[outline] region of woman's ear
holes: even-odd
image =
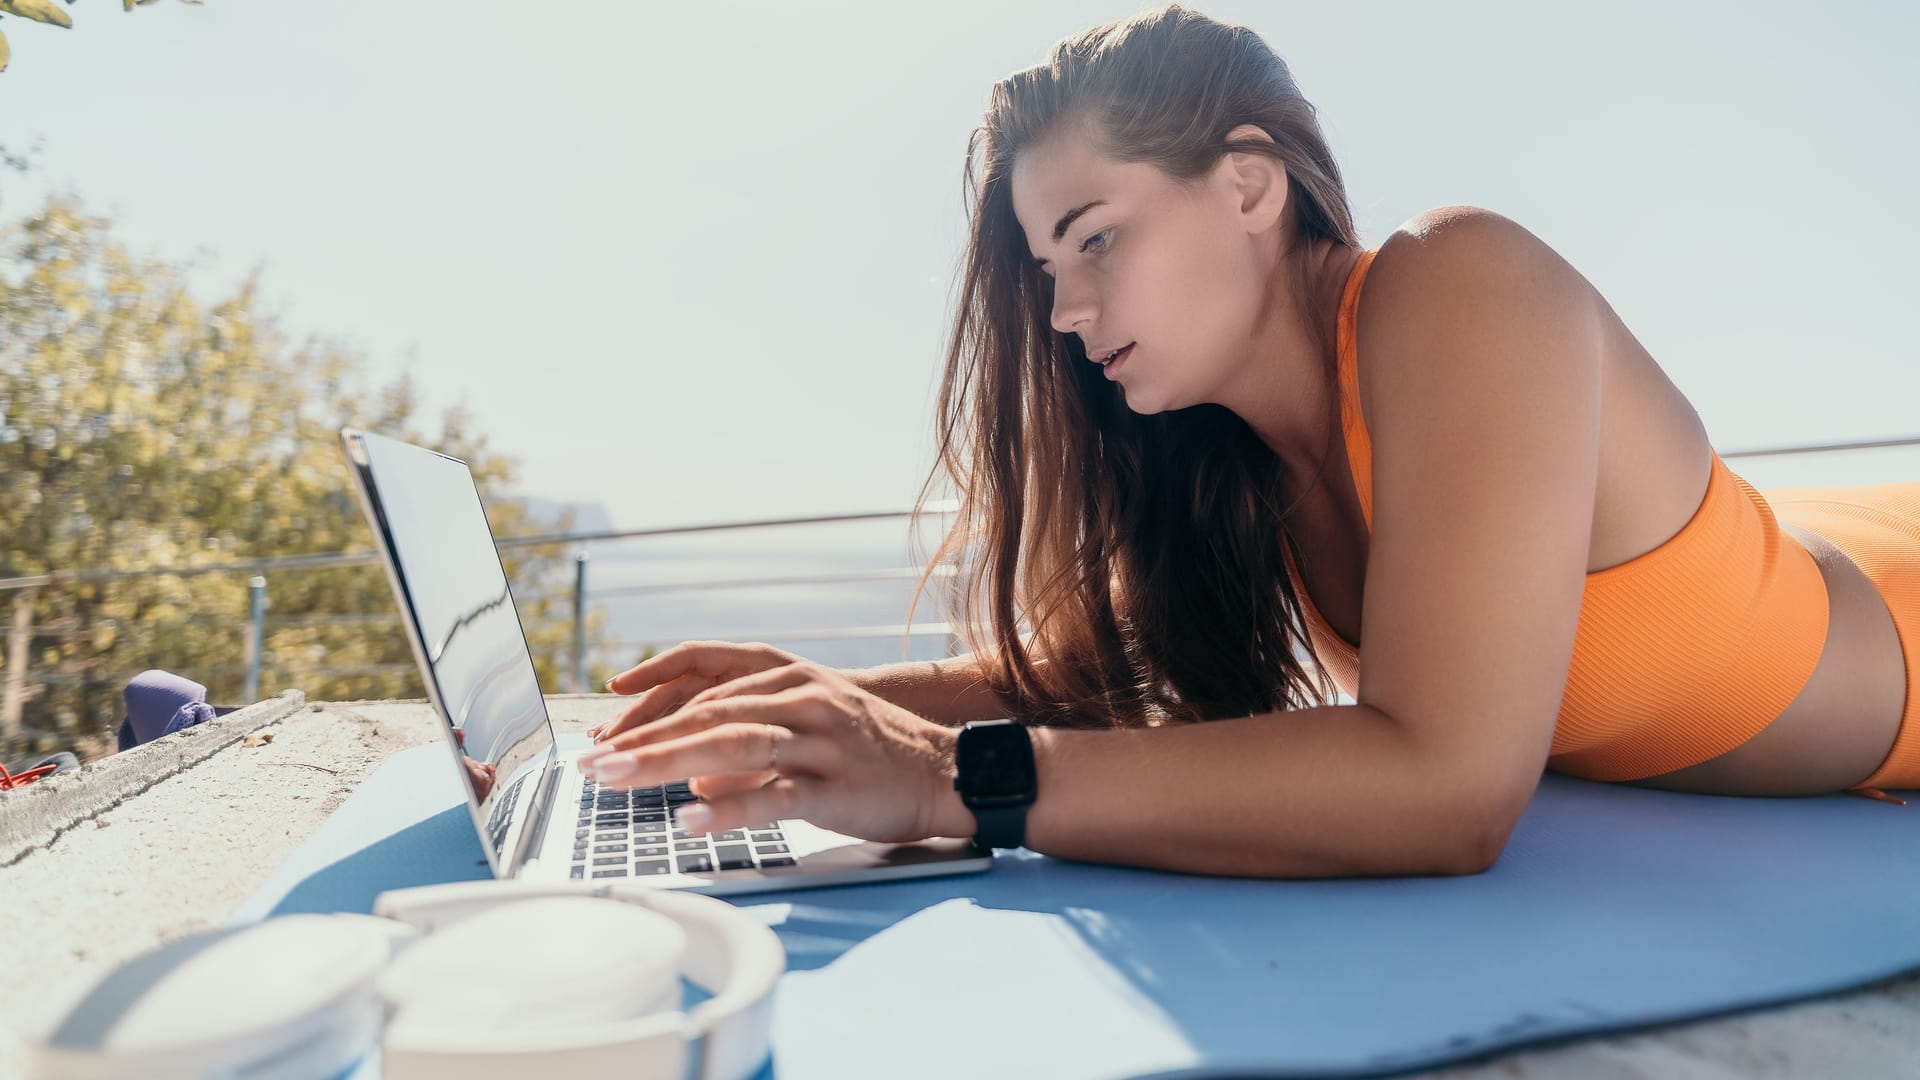
[[[1236,210],[1250,234],[1262,233],[1280,224],[1287,207],[1290,192],[1286,167],[1277,158],[1257,152],[1235,151],[1224,155],[1216,167],[1216,177],[1235,202]],[[1253,124],[1242,124],[1231,130],[1225,140],[1230,143],[1256,139],[1271,144],[1273,140],[1265,130]]]

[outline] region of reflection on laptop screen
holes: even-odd
[[[495,868],[506,868],[542,768],[555,745],[537,676],[470,470],[460,461],[376,435],[362,434],[372,491],[384,519],[388,543],[434,684],[432,693],[460,743],[476,820],[487,837]]]

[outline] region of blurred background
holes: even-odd
[[[7,627],[0,756],[59,748],[106,753],[127,678],[151,666],[189,674],[223,704],[298,686],[315,700],[420,694],[380,568],[362,559],[286,559],[370,549],[333,431],[350,422],[436,445],[473,462],[499,536],[519,537],[872,513],[866,520],[503,548],[546,688],[592,687],[649,650],[692,636],[764,637],[841,666],[947,654],[942,610],[923,604],[905,638],[914,557],[904,516],[932,465],[930,420],[964,225],[960,168],[991,82],[1038,61],[1056,38],[1146,6],[1098,2],[575,4],[232,0],[138,5],[79,0],[67,30],[0,12],[11,60],[0,85],[0,613]],[[1904,52],[1920,25],[1912,5],[1353,3],[1191,4],[1262,33],[1319,108],[1370,247],[1422,209],[1461,202],[1495,209],[1534,230],[1595,283],[1696,407],[1720,451],[1920,434],[1920,360],[1910,326],[1920,261],[1903,231],[1920,165],[1920,94]],[[1894,449],[1740,459],[1733,468],[1760,487],[1920,478],[1920,450]]]

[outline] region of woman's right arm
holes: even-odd
[[[909,661],[863,669],[841,671],[844,676],[862,689],[943,726],[958,727],[975,720],[999,719],[1013,714],[1007,703],[991,690],[980,669],[977,654],[966,654],[937,661]]]

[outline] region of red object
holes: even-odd
[[[11,773],[4,764],[0,764],[0,791],[23,786],[51,773],[58,767],[57,763],[49,762],[17,774]]]

